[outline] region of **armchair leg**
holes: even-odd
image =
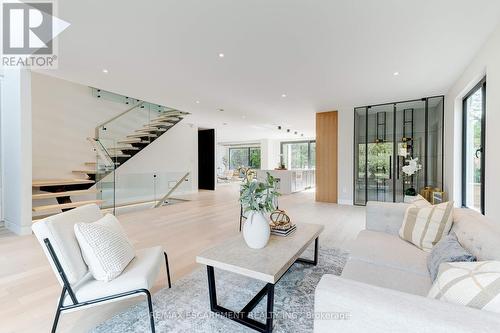
[[[60,316],[61,310],[62,304],[63,306],[64,297],[66,292],[66,288],[64,287],[63,287],[60,298],[58,304],[55,316],[52,327],[51,332],[51,333],[55,333],[57,328],[58,322]]]
[[[164,253],[166,268],[168,284],[168,287],[171,288],[171,282],[169,266],[167,253],[165,251]]]
[[[155,332],[154,313],[153,308],[150,291],[146,290],[144,291],[147,297],[148,307],[149,311],[149,315],[151,328],[151,332],[154,333],[156,333]]]

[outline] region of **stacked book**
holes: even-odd
[[[288,224],[288,226],[286,227],[281,226],[274,228],[276,227],[271,226],[271,233],[272,235],[281,236],[285,237],[293,233],[296,229],[296,225]]]

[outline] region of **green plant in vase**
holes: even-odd
[[[244,208],[244,212],[248,213],[246,221],[243,227],[243,236],[248,246],[252,248],[259,249],[265,247],[269,239],[270,233],[270,226],[265,214],[274,211],[277,197],[280,195],[275,188],[275,179],[267,172],[265,181],[260,181],[253,176],[249,171],[245,175],[240,191],[240,202]]]

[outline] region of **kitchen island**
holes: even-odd
[[[277,182],[276,188],[280,194],[289,194],[305,190],[311,188],[315,187],[315,169],[310,169],[308,170],[256,170],[258,179],[262,180],[266,178],[266,173],[269,172],[272,176],[276,178]]]

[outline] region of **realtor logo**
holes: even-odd
[[[69,24],[53,15],[54,9],[54,3],[51,1],[37,2],[20,2],[15,0],[10,2],[3,2],[2,7],[3,14],[2,15],[3,40],[2,47],[2,65],[7,66],[23,66],[49,68],[55,68],[54,62],[57,58],[54,51],[54,38],[69,26]]]
[[[3,38],[4,42],[3,47],[3,54],[52,54],[52,11],[53,7],[52,3],[3,3]]]

